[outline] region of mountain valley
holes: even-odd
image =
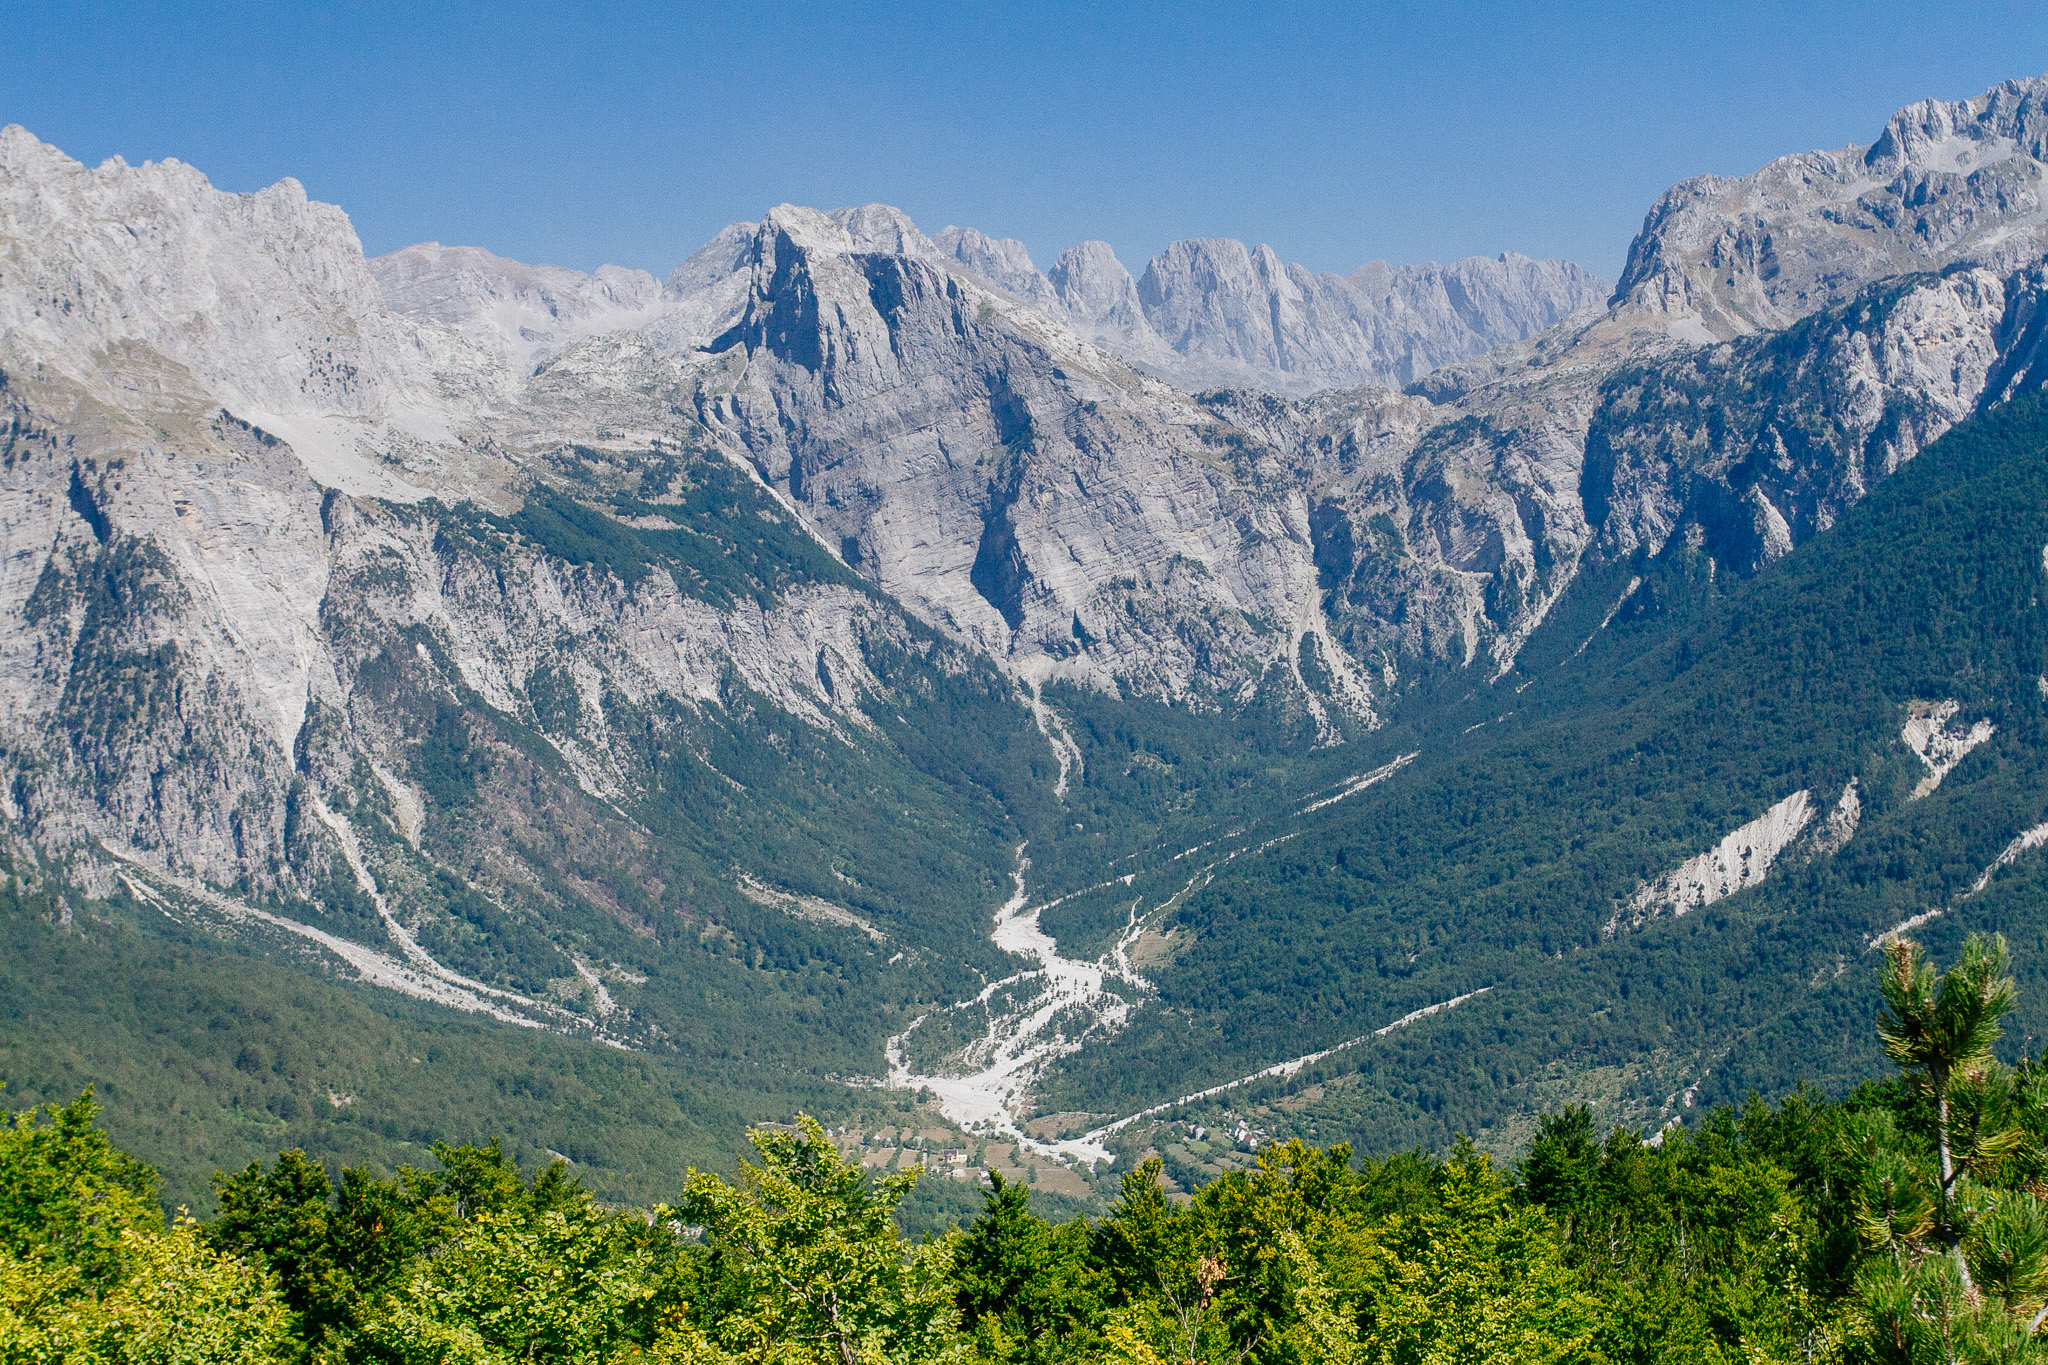
[[[228,195],[179,162],[85,168],[17,126],[0,133],[0,811],[8,918],[0,1076],[15,1101],[64,1100],[94,1081],[117,1136],[200,1202],[207,1174],[281,1149],[396,1166],[437,1136],[506,1137],[522,1163],[567,1155],[604,1198],[648,1201],[686,1164],[728,1161],[744,1123],[811,1111],[838,1128],[987,1156],[1081,1208],[1147,1155],[1189,1189],[1276,1139],[1519,1153],[1540,1111],[1573,1102],[1646,1132],[1801,1076],[1844,1090],[1880,1067],[1867,1019],[1871,952],[1908,924],[1944,957],[1969,928],[2000,928],[2040,984],[2048,667],[2040,602],[2047,569],[2048,78],[1901,109],[1870,144],[1677,185],[1651,209],[1619,283],[1517,255],[1321,276],[1234,241],[1176,242],[1134,279],[1102,242],[1073,246],[1042,274],[1019,243],[952,226],[930,237],[894,208],[777,208],[726,229],[665,278],[607,266],[591,275],[430,243],[366,260],[346,217],[292,183]],[[972,1192],[934,1181],[932,1226]]]

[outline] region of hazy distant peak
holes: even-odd
[[[941,252],[969,265],[983,264],[1006,271],[1026,271],[1037,273],[1025,244],[1014,238],[994,238],[972,227],[947,226],[931,240]]]
[[[1077,316],[1099,321],[1128,300],[1135,308],[1137,299],[1134,280],[1107,242],[1091,239],[1063,251],[1052,268],[1049,277],[1062,305]]]
[[[664,292],[671,297],[682,297],[711,288],[750,265],[760,224],[742,221],[728,224],[669,274],[664,283]]]
[[[962,266],[980,278],[1010,293],[1042,306],[1054,302],[1053,286],[1036,268],[1024,244],[1013,238],[993,238],[972,227],[947,226],[933,240],[936,249],[944,256]]]
[[[606,265],[589,274],[565,267],[526,264],[474,247],[421,243],[372,259],[368,264],[387,306],[396,312],[448,326],[523,370],[589,336],[639,327],[654,320],[662,306],[663,288],[649,272]]]

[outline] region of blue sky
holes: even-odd
[[[1167,241],[1186,236],[1238,236],[1322,271],[1514,250],[1572,258],[1612,279],[1647,207],[1670,182],[1699,172],[1742,173],[1781,153],[1870,141],[1893,108],[1920,98],[1970,96],[2004,78],[2048,71],[2048,5],[2012,3],[1425,5],[884,4],[227,6],[0,3],[0,122],[18,122],[82,160],[182,158],[228,189],[252,190],[288,175],[348,210],[371,254],[428,238],[587,269],[608,261],[664,272],[723,224],[787,200],[822,207],[884,199],[932,231],[953,222],[1023,239],[1042,268],[1073,241],[1106,238],[1134,272]]]

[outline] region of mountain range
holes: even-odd
[[[1603,307],[1613,287],[1567,261],[1535,261],[1516,254],[1399,268],[1375,261],[1343,278],[1281,263],[1271,248],[1215,238],[1175,242],[1135,280],[1103,241],[1086,242],[1063,251],[1048,274],[1036,269],[1023,243],[953,226],[929,238],[902,211],[870,203],[825,215],[846,233],[845,250],[918,258],[1044,313],[1149,374],[1185,388],[1244,385],[1294,394],[1361,384],[1402,385],[1442,366],[1530,336],[1573,314]],[[371,270],[393,310],[444,324],[521,364],[536,364],[591,336],[631,328],[668,349],[706,344],[740,319],[753,266],[761,259],[761,223],[734,223],[659,283],[650,274],[606,266],[593,275],[505,260],[478,249],[422,244],[371,260]]]
[[[1065,1170],[1162,1150],[1189,1181],[1230,1158],[1169,1141],[1176,1117],[1234,1105],[1232,1124],[1341,1131],[1377,1148],[1477,1131],[1511,1147],[1519,1114],[1561,1095],[1656,1125],[1715,1087],[1776,1080],[1771,1049],[1820,1037],[1850,957],[1916,913],[1938,933],[1984,912],[2048,933],[2019,890],[2040,812],[2039,479],[2048,80],[1900,110],[1870,144],[1676,185],[1649,212],[1618,285],[1520,255],[1320,276],[1230,240],[1176,242],[1134,280],[1102,242],[1071,247],[1042,275],[1019,243],[953,227],[929,237],[893,208],[779,208],[727,228],[669,275],[533,266],[433,243],[366,260],[344,214],[289,182],[235,196],[178,162],[86,168],[16,126],[0,134],[0,782],[17,962],[91,961],[138,992],[118,1011],[21,967],[0,1076],[30,1098],[94,1076],[141,1092],[133,1058],[161,1054],[178,1103],[208,1114],[182,1179],[280,1140],[394,1161],[446,1116],[401,1058],[419,1030],[460,1030],[464,1075],[565,1077],[639,1053],[617,1094],[696,1096],[674,1121],[575,1119],[511,1082],[475,1121],[525,1125],[626,1193],[736,1113],[896,1098]],[[295,1018],[397,1020],[381,1061],[319,1039],[280,1052],[237,991],[298,998]],[[215,984],[214,1025],[173,1045],[176,982],[142,966],[161,951]]]

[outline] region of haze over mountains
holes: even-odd
[[[1515,254],[1398,268],[1374,261],[1343,278],[1281,263],[1271,249],[1220,238],[1174,242],[1135,281],[1105,242],[1091,241],[1066,249],[1046,274],[1036,269],[1022,243],[955,226],[928,238],[906,215],[884,204],[831,211],[854,252],[909,256],[967,270],[976,282],[1038,308],[1149,373],[1189,388],[1244,384],[1292,394],[1367,383],[1400,386],[1438,367],[1532,335],[1579,311],[1605,306],[1612,287],[1567,261],[1535,261]],[[734,223],[659,283],[645,272],[603,266],[595,275],[508,261],[477,249],[421,244],[371,261],[390,306],[511,347],[510,354],[536,361],[584,336],[624,328],[647,330],[670,346],[708,341],[736,318],[744,296],[738,284],[758,258],[757,223]]]
[[[2041,816],[2024,805],[2039,661],[1976,617],[1984,593],[1868,624],[1892,673],[1826,700],[1827,726],[1773,729],[1795,700],[1727,702],[1791,646],[1764,626],[1797,616],[1777,576],[1853,560],[1872,598],[1935,589],[1885,578],[1829,532],[1923,505],[1866,501],[1946,433],[2041,385],[2048,82],[1902,109],[1870,144],[1675,186],[1652,210],[1614,290],[1568,263],[1503,257],[1318,276],[1230,240],[1177,242],[1134,280],[1101,242],[1072,247],[1041,274],[1019,244],[954,227],[929,237],[893,208],[778,208],[727,229],[669,275],[572,272],[429,243],[366,261],[344,214],[291,183],[231,196],[180,163],[85,168],[16,126],[0,134],[0,370],[9,431],[0,488],[0,796],[17,882],[143,934],[196,925],[331,979],[672,1059],[698,1085],[754,1067],[787,1093],[849,1079],[963,1083],[947,1102],[1016,1142],[1034,1104],[1082,1114],[1060,1156],[1116,1151],[1100,1122],[1401,1024],[1409,1068],[1352,1070],[1360,1135],[1437,1142],[1453,1123],[1506,1126],[1542,1085],[1604,1095],[1616,1114],[1659,1123],[1686,1087],[1750,1073],[1787,999],[1826,999],[1829,961],[1896,923],[1905,886],[1945,904]],[[1815,885],[1855,862],[1825,934],[1789,947],[1742,920],[1713,951],[1780,992],[1665,1008],[1615,987],[1726,912],[1785,915],[1786,867]],[[1944,861],[1870,873],[1863,851],[1907,828],[1939,828]],[[2038,573],[2041,538],[2021,501],[1977,540]],[[1448,1030],[1471,1018],[1510,1065],[1456,1083]],[[1666,714],[1708,657],[1723,685],[1683,726]],[[1606,998],[1618,1033],[1526,1021]],[[279,1082],[313,1096],[357,1090],[311,1071]]]

